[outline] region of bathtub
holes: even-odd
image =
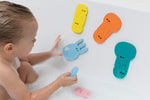
[[[57,90],[48,100],[84,100],[84,99],[73,94],[73,90],[77,87],[82,87],[92,92],[92,95],[85,100],[146,100],[150,99],[150,77],[150,63],[149,59],[150,53],[150,47],[149,45],[150,41],[149,37],[150,31],[150,12],[138,9],[133,9],[127,6],[122,7],[121,5],[110,4],[104,3],[99,3],[94,1],[80,0],[43,0],[45,1],[37,0],[22,1],[12,0],[15,2],[28,6],[37,18],[39,24],[39,28],[37,36],[37,41],[32,51],[33,52],[41,52],[49,50],[52,47],[56,37],[60,34],[62,39],[62,40],[59,46],[59,51],[62,52],[63,47],[80,39],[83,38],[89,49],[87,52],[79,56],[79,58],[73,61],[68,61],[63,57],[55,57],[33,67],[39,75],[39,77],[37,81],[31,84],[27,84],[27,87],[32,91],[39,89],[47,85],[56,79],[60,75],[65,72],[69,71],[75,66],[79,67],[78,79],[78,83],[72,86],[64,87]],[[123,79],[117,79],[113,74],[114,63],[116,58],[114,51],[114,48],[117,43],[122,41],[130,42],[136,46],[137,52],[135,59],[130,62],[130,64],[127,76]],[[114,12],[121,18],[122,22],[122,26],[120,30],[112,34],[104,43],[100,44],[96,43],[93,38],[93,33],[102,22],[105,15],[110,12]],[[77,34],[72,31],[71,26],[76,6],[80,3],[85,3],[88,7],[89,11],[83,32],[81,34]]]

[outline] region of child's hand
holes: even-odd
[[[57,52],[58,46],[61,40],[60,36],[61,37],[59,34],[57,38],[56,38],[54,47],[50,50],[51,55],[54,56],[62,56],[63,54],[58,52],[58,50]]]
[[[68,73],[65,73],[59,76],[56,80],[58,83],[59,81],[60,86],[67,86],[72,85],[76,83],[77,83],[77,76],[73,77],[70,77],[71,73],[70,72],[66,72]]]

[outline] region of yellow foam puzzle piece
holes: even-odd
[[[84,4],[78,4],[76,8],[76,11],[75,12],[73,21],[72,26],[72,30],[77,33],[81,33],[83,30],[85,22],[87,17],[88,11],[88,7]]]

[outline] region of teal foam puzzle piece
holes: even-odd
[[[125,77],[127,75],[129,66],[131,60],[135,58],[136,54],[136,50],[135,46],[130,43],[126,42],[119,42],[115,47],[115,52],[116,58],[113,70],[113,73],[115,77],[121,79]]]

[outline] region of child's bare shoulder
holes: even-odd
[[[5,65],[7,64],[0,63],[0,83],[2,86],[2,83],[6,81],[12,77],[13,76],[18,76],[16,74],[11,67],[12,66]]]

